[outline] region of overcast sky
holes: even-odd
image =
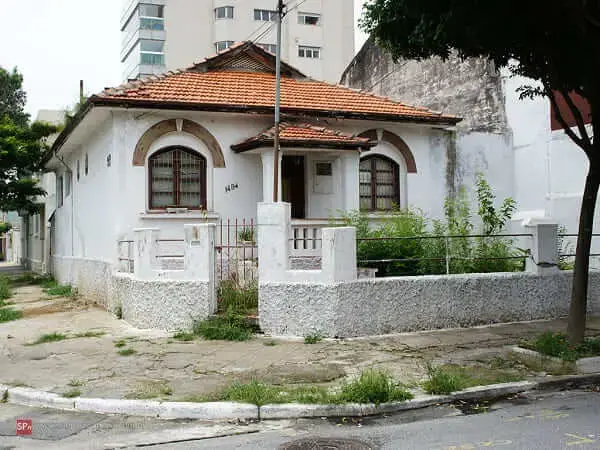
[[[118,85],[121,81],[121,71],[119,59],[121,36],[119,30],[120,17],[123,0],[0,0],[0,10],[3,18],[0,30],[0,66],[10,70],[16,66],[25,77],[24,86],[28,96],[27,111],[34,116],[41,109],[59,109],[72,106],[77,101],[80,79],[84,79],[86,94],[100,92],[104,87]],[[366,37],[357,31],[357,51],[361,47]],[[346,0],[355,2],[356,17],[364,0]]]

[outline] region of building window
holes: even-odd
[[[70,172],[66,172],[65,175],[65,185],[64,187],[65,197],[68,197],[71,193],[72,173]]]
[[[62,207],[64,199],[63,198],[63,177],[62,175],[57,177],[56,193],[57,203],[57,207]]]
[[[165,65],[164,54],[164,41],[143,39],[140,42],[140,51],[141,57],[140,62],[144,65]]]
[[[149,30],[164,30],[164,6],[160,5],[140,4],[139,7],[140,25],[140,29]]]
[[[276,21],[277,13],[276,11],[270,10],[258,9],[254,9],[254,20],[259,21],[264,21],[271,22]]]
[[[306,58],[319,59],[321,54],[321,48],[319,47],[299,46],[298,51],[298,56],[302,58]]]
[[[275,54],[277,50],[277,45],[275,44],[270,44],[258,43],[257,45],[269,52]]]
[[[400,205],[399,176],[399,165],[392,160],[384,156],[378,155],[363,158],[360,163],[360,209],[373,211],[382,210],[390,210]]]
[[[149,159],[150,201],[150,209],[165,209],[170,207],[196,209],[206,209],[206,159],[197,153],[188,149],[180,147],[171,147],[153,154]]]
[[[320,20],[321,18],[319,14],[307,13],[299,12],[298,15],[298,23],[302,25],[314,25],[312,26],[320,25]]]
[[[223,6],[225,7],[221,7],[215,8],[215,18],[218,19],[233,19],[234,17],[234,7],[232,6]]]
[[[234,44],[234,41],[219,41],[215,43],[216,52],[218,53],[223,51],[227,49],[232,45]]]

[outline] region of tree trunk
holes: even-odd
[[[573,282],[572,295],[569,314],[567,334],[570,344],[578,344],[583,342],[586,325],[587,301],[589,270],[589,262],[596,202],[600,184],[600,165],[595,158],[590,160],[589,172],[586,178],[585,188],[581,206]]]

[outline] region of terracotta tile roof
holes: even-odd
[[[91,99],[93,103],[125,103],[129,105],[142,104],[191,106],[213,110],[272,110],[275,102],[275,74],[262,72],[222,71],[206,72],[185,71],[134,83],[115,89],[108,89]],[[411,106],[367,93],[311,79],[297,79],[289,77],[282,77],[281,88],[281,107],[283,112],[335,116],[348,116],[358,118],[372,116],[386,120],[418,121],[444,123],[454,123],[460,120],[454,116],[449,116],[420,107]]]
[[[241,112],[273,113],[275,101],[275,56],[250,42],[235,44],[225,51],[207,58],[187,69],[128,83],[116,88],[110,88],[90,98],[91,104],[104,105],[135,106],[153,108],[184,109]],[[281,105],[282,113],[378,120],[424,122],[451,124],[459,122],[460,118],[433,111],[427,108],[408,105],[369,93],[308,78],[291,66],[282,61]]]
[[[308,146],[312,148],[328,148],[367,149],[376,145],[378,142],[372,141],[368,138],[360,137],[324,127],[305,123],[296,123],[282,122],[280,125],[280,145],[283,147],[299,147]],[[230,146],[234,151],[241,152],[264,146],[273,145],[275,130],[274,126],[238,144]]]

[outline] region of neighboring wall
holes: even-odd
[[[394,63],[390,55],[380,49],[368,40],[344,73],[340,82],[350,87],[368,91],[410,104],[424,106],[463,118],[454,131],[439,131],[438,139],[445,150],[442,156],[444,189],[442,198],[453,195],[461,185],[471,189],[477,172],[482,172],[499,197],[514,196],[513,168],[514,164],[511,136],[505,109],[501,76],[491,63],[481,59],[473,59],[463,62],[453,54],[446,63],[438,58],[421,61],[404,60]],[[413,204],[413,198],[409,190],[408,204]]]

